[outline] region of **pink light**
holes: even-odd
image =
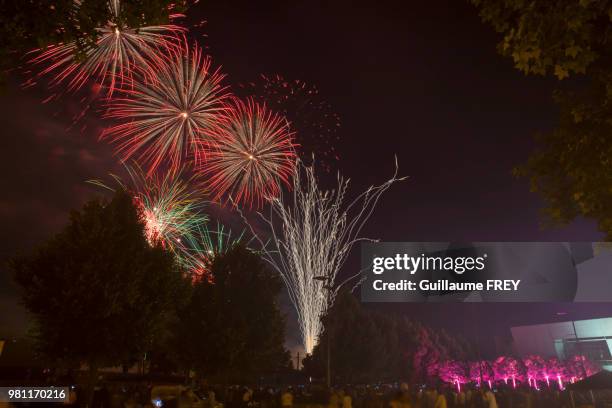
[[[492,381],[490,380],[488,380],[488,384],[490,389],[492,389]]]
[[[563,383],[562,379],[560,375],[557,375],[558,385],[559,385],[559,389],[562,390],[564,389],[563,384]]]
[[[545,376],[546,382],[548,387],[550,387],[549,376],[547,373]]]
[[[508,382],[508,377],[505,377],[504,380],[504,381],[507,386]]]
[[[512,377],[512,381],[513,387],[515,390],[516,386],[516,380],[514,375]]]
[[[458,379],[455,380],[455,381],[457,388],[457,392],[460,393],[461,391],[461,385]]]
[[[572,384],[576,382],[575,381],[576,377],[572,376],[570,381],[571,381]]]

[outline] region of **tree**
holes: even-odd
[[[469,364],[469,378],[472,382],[476,383],[480,386],[482,382],[487,382],[495,380],[494,372],[489,362],[485,360],[479,360],[477,361],[471,361]]]
[[[276,300],[281,288],[280,279],[267,270],[260,256],[247,249],[242,245],[238,244],[226,252],[215,256],[210,266],[212,280],[203,279],[195,284],[190,302],[178,312],[178,324],[176,329],[175,348],[180,365],[188,369],[193,369],[201,377],[215,377],[222,380],[247,381],[255,379],[264,373],[269,373],[287,366],[289,357],[284,347],[284,319],[278,307]]]
[[[321,376],[325,371],[327,360],[328,342],[330,342],[331,370],[332,377],[338,381],[347,383],[364,382],[372,382],[397,378],[395,368],[399,353],[396,331],[391,320],[362,308],[357,299],[349,292],[345,291],[340,294],[335,303],[323,320],[323,332],[311,355],[306,357],[303,362],[306,372],[314,376]]]
[[[109,0],[1,0],[0,5],[0,13],[3,23],[0,28],[0,69],[13,68],[16,61],[26,52],[53,44],[75,42],[77,46],[77,54],[86,47],[95,45],[99,33],[96,28],[105,26],[111,19],[108,4]],[[165,24],[169,22],[170,14],[184,11],[187,1],[163,0],[121,0],[121,14],[117,23],[131,27]],[[17,53],[17,58],[11,57],[11,53]]]
[[[534,381],[534,383],[540,380],[545,380],[546,372],[546,362],[541,356],[535,355],[530,355],[523,360],[526,371],[526,373],[529,382]]]
[[[34,317],[35,325],[33,333],[38,350],[49,359],[72,364],[87,364],[93,379],[99,367],[131,363],[141,358],[163,327],[165,317],[174,310],[174,303],[186,281],[176,268],[173,256],[160,247],[151,247],[145,239],[143,222],[129,195],[120,189],[109,202],[94,200],[89,202],[79,211],[72,211],[68,225],[33,254],[17,257],[11,263],[16,280],[23,290],[23,302]]]
[[[612,2],[608,0],[564,0],[560,2],[553,2],[545,0],[470,0],[478,8],[483,21],[492,25],[503,37],[498,46],[500,53],[513,59],[516,68],[527,74],[531,73],[544,75],[551,74],[562,80],[572,74],[586,74],[600,66],[609,64],[608,57],[612,48],[610,41],[612,34],[610,27],[612,19]]]
[[[418,346],[413,355],[413,373],[412,377],[413,381],[425,382],[439,376],[439,366],[444,361],[450,359],[446,345],[442,343],[439,334],[427,327],[419,324],[416,328],[417,330]]]
[[[560,108],[559,126],[550,133],[538,136],[539,147],[525,165],[516,169],[516,175],[530,178],[532,190],[541,193],[547,202],[546,214],[552,222],[566,223],[580,215],[598,220],[599,230],[607,234],[606,239],[612,240],[612,60],[612,2],[607,0],[567,0],[560,2],[537,0],[527,2],[520,0],[471,0],[479,9],[482,20],[489,23],[503,36],[498,47],[501,54],[512,58],[516,68],[527,74],[552,75],[559,79],[579,75],[581,79],[556,92],[555,99]]]
[[[591,361],[585,356],[581,355],[576,355],[568,359],[566,362],[565,361],[567,374],[571,377],[580,378],[588,377],[600,371],[601,369],[598,365]]]
[[[468,366],[465,362],[453,360],[448,360],[440,364],[439,369],[439,376],[441,380],[451,384],[464,384],[469,382],[469,371]]]
[[[606,240],[612,240],[612,112],[608,95],[596,98],[558,92],[556,98],[561,108],[560,126],[552,132],[538,135],[539,147],[531,156],[525,166],[518,167],[515,174],[530,178],[532,191],[538,192],[543,195],[547,203],[545,210],[549,220],[555,223],[567,223],[579,215],[597,220],[599,229],[606,234]],[[612,81],[606,87],[605,92],[612,92]]]
[[[331,368],[332,376],[336,381],[350,383],[406,380],[423,383],[438,376],[440,366],[445,360],[466,358],[469,352],[462,342],[445,332],[431,329],[417,322],[411,321],[404,316],[384,314],[364,308],[350,292],[342,292],[329,312],[323,319],[324,329],[319,342],[312,354],[304,359],[304,367],[306,374],[313,376],[322,376],[325,371],[328,341],[331,341]]]

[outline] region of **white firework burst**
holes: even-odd
[[[270,240],[262,239],[251,226],[251,231],[262,247],[262,256],[281,275],[297,314],[305,351],[310,354],[318,341],[322,330],[321,318],[333,304],[337,294],[343,286],[358,277],[359,273],[354,274],[346,280],[338,281],[337,276],[344,264],[353,246],[358,242],[370,239],[359,237],[361,230],[373,212],[380,198],[395,182],[402,181],[406,177],[397,177],[397,161],[396,170],[392,178],[379,186],[371,186],[352,201],[345,201],[349,181],[338,175],[336,190],[326,191],[319,188],[314,171],[314,164],[309,167],[300,164],[301,170],[294,178],[293,191],[290,198],[281,196],[271,200],[270,216],[260,215],[271,231]],[[251,225],[243,214],[246,225]]]

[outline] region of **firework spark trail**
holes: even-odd
[[[262,205],[265,199],[279,195],[282,183],[288,185],[295,171],[296,157],[291,133],[284,118],[268,110],[265,105],[261,105],[249,100],[245,103],[236,100],[234,108],[229,111],[227,120],[222,121],[214,134],[212,142],[203,146],[205,160],[201,161],[198,172],[206,182],[206,186],[213,194],[215,200],[220,200],[225,193],[230,196],[232,201],[258,207]]]
[[[145,237],[151,245],[161,244],[165,248],[171,250],[177,257],[179,263],[185,265],[188,260],[184,253],[185,243],[194,242],[199,231],[206,223],[208,218],[202,211],[203,203],[190,187],[188,182],[183,181],[180,175],[174,176],[167,174],[163,177],[147,177],[139,167],[130,168],[125,166],[130,176],[130,184],[125,183],[117,176],[111,175],[122,189],[131,194],[144,224]],[[114,188],[94,179],[91,183],[114,191]]]
[[[214,280],[210,273],[210,266],[215,257],[225,253],[239,243],[246,242],[244,238],[244,232],[236,236],[232,236],[232,231],[226,228],[218,222],[215,229],[210,228],[208,223],[202,224],[198,229],[197,233],[191,235],[189,240],[184,241],[181,251],[183,255],[184,262],[191,274],[193,282],[197,282],[202,279],[207,279],[210,283]]]
[[[103,131],[101,138],[110,140],[117,146],[117,153],[124,162],[135,157],[138,162],[148,166],[147,174],[153,174],[162,163],[168,162],[172,173],[178,173],[190,155],[196,162],[200,155],[196,154],[197,148],[208,139],[228,111],[226,100],[229,96],[228,89],[220,84],[224,76],[217,70],[211,71],[211,60],[203,55],[201,50],[197,45],[190,49],[185,43],[180,49],[172,50],[154,68],[154,79],[148,71],[141,72],[132,87],[120,90],[121,96],[112,99],[106,117],[121,122]]]
[[[271,231],[271,248],[261,239],[243,214],[243,218],[262,248],[262,256],[281,275],[297,313],[303,344],[307,353],[311,353],[317,343],[322,330],[321,318],[333,304],[336,296],[343,286],[358,277],[358,273],[339,283],[336,278],[344,264],[352,248],[358,242],[371,240],[359,236],[364,225],[372,214],[380,198],[394,183],[406,179],[397,175],[398,168],[396,159],[396,169],[393,177],[379,186],[371,186],[353,200],[346,203],[346,195],[349,181],[338,175],[336,190],[323,191],[318,186],[313,167],[300,164],[301,169],[294,179],[293,192],[289,201],[283,196],[271,199],[270,216],[259,214]],[[280,223],[280,227],[275,227],[275,223]]]
[[[197,244],[201,251],[207,254],[212,255],[221,254],[226,252],[238,243],[244,241],[244,232],[236,236],[232,236],[232,233],[231,229],[226,229],[225,226],[217,222],[216,228],[214,230],[209,228],[207,223],[198,235],[199,238]]]
[[[36,65],[42,64],[47,65],[36,77],[53,75],[50,82],[53,86],[66,83],[69,91],[77,90],[90,80],[94,79],[107,88],[107,93],[110,97],[118,85],[124,85],[132,80],[132,66],[147,66],[160,59],[157,55],[160,49],[171,49],[178,40],[178,35],[184,33],[185,29],[176,25],[145,26],[132,28],[120,24],[121,5],[119,0],[112,0],[108,2],[111,19],[105,26],[97,28],[98,38],[95,45],[86,45],[82,50],[76,42],[61,43],[31,52],[39,54],[29,62]],[[74,14],[79,12],[80,1],[75,0]],[[83,61],[76,55],[81,52]],[[171,19],[178,15],[170,15]]]
[[[159,181],[147,182],[148,186],[135,195],[135,202],[140,207],[145,223],[145,233],[148,240],[152,245],[160,241],[165,247],[174,248],[181,246],[182,241],[190,238],[198,224],[205,222],[206,218],[197,211],[197,202],[192,198],[190,193],[182,182],[165,179]]]
[[[313,153],[317,155],[317,166],[328,173],[339,159],[339,155],[334,145],[339,139],[338,131],[341,125],[340,117],[333,109],[331,105],[321,95],[318,88],[301,80],[289,80],[280,75],[261,75],[257,80],[244,84],[240,84],[240,88],[245,95],[265,104],[270,108],[282,115],[289,121],[291,130],[295,132],[296,141],[299,145],[298,152],[302,160],[309,159]]]
[[[237,235],[220,223],[216,222],[216,227],[212,227],[208,217],[204,212],[204,208],[207,203],[194,193],[188,182],[183,181],[180,176],[148,177],[137,165],[132,168],[125,166],[130,176],[129,183],[125,183],[119,176],[111,175],[118,185],[132,196],[144,224],[145,236],[150,245],[160,244],[175,255],[178,263],[186,273],[190,274],[194,283],[202,279],[212,280],[210,273],[210,264],[218,254],[223,254],[239,243],[248,244],[244,231]],[[98,180],[90,180],[89,183],[114,191],[114,188]]]

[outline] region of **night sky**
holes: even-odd
[[[602,238],[591,221],[579,220],[564,228],[541,229],[540,197],[529,192],[527,181],[514,179],[510,170],[524,161],[533,147],[532,136],[555,125],[556,111],[550,96],[556,81],[524,76],[496,52],[497,35],[479,20],[476,9],[466,1],[405,2],[293,1],[268,2],[204,0],[190,11],[189,21],[208,20],[206,25],[190,34],[206,48],[228,76],[229,85],[253,80],[260,74],[277,74],[314,84],[342,117],[341,138],[336,147],[342,157],[336,166],[350,179],[354,193],[371,184],[386,181],[393,173],[393,157],[397,154],[401,174],[410,176],[409,180],[393,187],[383,198],[366,230],[366,236],[390,241],[595,241]],[[21,250],[27,250],[63,226],[69,211],[95,195],[95,190],[83,181],[101,177],[120,168],[109,147],[97,141],[102,122],[93,114],[81,120],[76,128],[68,129],[81,104],[77,96],[42,105],[40,101],[48,94],[41,88],[21,90],[16,76],[0,96],[2,190],[0,198],[2,260]],[[612,315],[608,305],[480,305],[402,305],[394,305],[394,310],[455,331],[478,323],[485,331],[505,336],[509,325],[552,320],[556,311],[570,312],[572,318]],[[17,293],[4,266],[0,273],[0,337],[21,335],[27,326],[24,312],[16,306]],[[297,338],[296,327],[291,323],[289,344]]]

